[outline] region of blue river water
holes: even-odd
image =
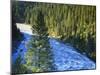
[[[21,55],[21,58],[24,59],[24,56],[27,51],[27,49],[26,45],[31,38],[33,36],[26,33],[22,33],[24,37],[24,38],[21,42],[16,50],[15,49],[16,52],[12,54],[12,63],[14,63],[19,55]]]
[[[53,38],[50,38],[49,41],[51,48],[52,48],[51,51],[53,55],[53,60],[54,60],[53,64],[55,64],[55,66],[57,70],[57,71],[72,70],[80,70],[85,69],[83,70],[91,69],[95,69],[96,68],[96,64],[88,58],[85,56],[77,52],[74,48],[69,45],[65,45],[65,44],[60,42],[57,40]],[[31,38],[33,36],[25,33],[21,33],[24,35],[24,38],[21,42],[15,53],[12,54],[12,62],[13,64],[16,60],[19,54],[20,56],[21,54],[21,56],[24,61],[24,56],[27,51],[27,49],[26,45]],[[23,61],[22,62],[23,64]]]

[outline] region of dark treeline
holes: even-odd
[[[15,14],[14,8],[10,11],[12,11],[12,17],[11,15],[12,23],[12,27],[11,25],[12,29],[12,36],[11,34],[12,38],[12,52],[15,52],[17,47],[18,47],[18,42],[19,44],[22,39],[23,39],[23,35],[19,32],[21,31],[17,28],[16,24],[17,20]]]
[[[18,47],[18,43],[21,43],[19,42],[23,39],[23,35],[21,34],[19,29],[17,28],[15,20],[13,16],[13,13],[12,16],[12,36],[11,34],[12,38],[12,52],[15,52],[17,47]]]
[[[84,53],[93,60],[95,61],[96,57],[96,8],[95,6],[79,5],[72,5],[60,4],[48,3],[28,2],[15,2],[14,8],[14,12],[15,14],[16,20],[20,20],[17,22],[22,22],[22,21],[28,24],[31,24],[33,28],[33,29],[37,29],[38,33],[41,33],[41,32],[49,35],[50,36],[57,37],[61,40],[67,43],[69,43],[79,50],[80,52]],[[46,29],[46,30],[44,29],[45,27]],[[40,32],[39,31],[40,29]]]

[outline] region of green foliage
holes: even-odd
[[[82,53],[85,52],[87,56],[88,56],[94,60],[95,61],[96,42],[96,8],[95,6],[79,5],[73,5],[69,4],[71,5],[62,4],[58,5],[60,4],[46,3],[42,3],[34,2],[32,3],[28,2],[24,2],[25,7],[23,8],[25,8],[25,12],[22,13],[28,14],[30,15],[28,18],[28,15],[24,15],[25,17],[25,21],[29,21],[26,23],[30,23],[32,25],[33,29],[33,33],[36,32],[40,35],[42,36],[45,35],[49,34],[47,35],[51,36],[58,37],[65,42],[69,42],[70,43],[75,47],[79,49]],[[17,13],[17,10],[16,11]]]
[[[32,26],[33,30],[33,34],[34,32],[34,31],[41,36],[47,35],[47,27],[45,25],[44,20],[44,16],[42,12],[40,11],[38,11],[37,18],[36,25],[34,25]]]
[[[28,69],[22,64],[21,63],[22,59],[21,59],[20,55],[19,55],[15,62],[14,64],[13,62],[12,69],[12,74],[22,74],[27,73]]]
[[[28,50],[25,56],[25,60],[26,62],[25,67],[26,67],[33,72],[42,72],[51,71],[51,68],[53,68],[52,65],[52,60],[51,62],[52,56],[52,55],[50,51],[51,48],[50,47],[48,41],[47,43],[48,39],[43,37],[33,36],[33,37],[30,41],[28,47],[27,45],[28,49]]]

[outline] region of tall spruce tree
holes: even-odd
[[[34,34],[34,30],[38,35],[43,36],[47,36],[47,28],[45,24],[44,17],[44,13],[43,15],[42,11],[38,11],[37,20],[37,25],[33,25],[33,27],[32,25],[33,31]]]

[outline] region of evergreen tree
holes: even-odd
[[[41,36],[46,36],[47,34],[47,27],[45,26],[44,17],[43,13],[40,11],[39,10],[37,17],[37,25],[33,25],[32,27],[33,29],[33,33],[35,29],[35,32]]]

